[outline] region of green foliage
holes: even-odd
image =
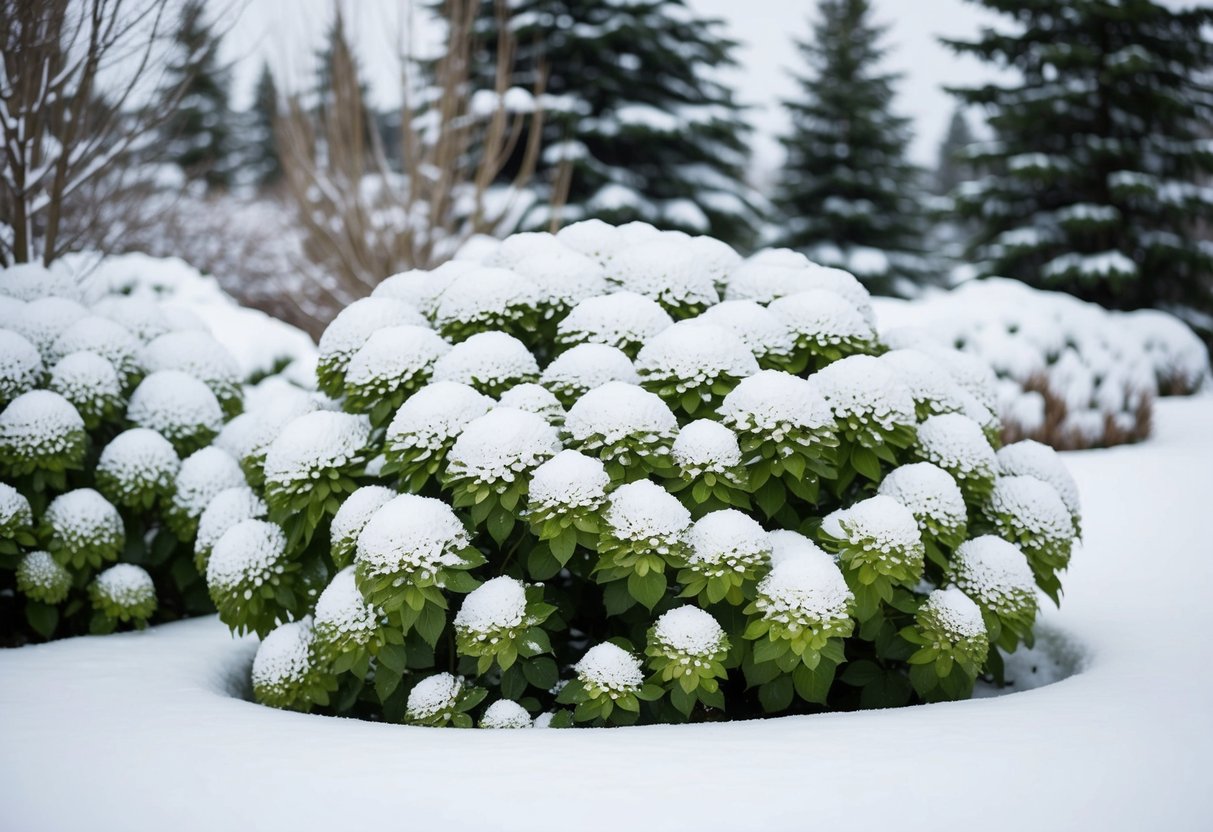
[[[219,480],[206,459],[222,458],[239,477],[235,461],[216,448],[206,447],[183,464],[173,440],[192,450],[208,442],[222,422],[223,411],[204,381],[184,373],[148,373],[142,363],[140,337],[152,340],[168,329],[152,327],[138,333],[104,317],[87,317],[81,307],[78,325],[70,314],[50,325],[59,329],[39,334],[44,365],[55,369],[0,409],[0,623],[0,645],[8,646],[73,635],[111,632],[213,611],[192,553],[193,531]],[[151,321],[164,318],[155,301],[122,297],[125,307],[104,296],[96,306],[98,311],[132,311]],[[67,297],[47,296],[46,308],[68,310],[78,305]],[[168,386],[152,381],[135,407],[136,390],[157,377]],[[14,379],[3,377],[0,390]]]
[[[502,396],[535,407],[524,411],[450,379],[409,387],[385,429],[366,429],[368,400],[345,398],[322,432],[313,413],[287,424],[265,452],[270,523],[284,528],[270,558],[240,543],[235,530],[216,545],[207,569],[223,621],[262,632],[278,616],[253,669],[259,701],[283,707],[425,725],[515,725],[537,713],[544,724],[609,725],[710,720],[894,705],[968,696],[976,680],[1032,636],[1037,586],[1052,592],[1060,561],[1072,544],[1073,526],[1056,526],[1047,500],[1062,498],[1040,479],[1003,476],[981,425],[906,385],[872,334],[851,346],[861,354],[823,352],[820,344],[871,312],[838,293],[818,289],[789,297],[766,324],[784,327],[785,357],[802,375],[728,359],[744,369],[715,398],[691,400],[615,380],[589,386],[563,411],[537,396]],[[703,366],[739,347],[716,330],[705,340],[707,317],[671,323],[637,352],[689,391]],[[487,350],[463,367],[464,378],[509,371],[516,358]],[[314,604],[303,582],[275,612],[261,601],[306,572],[317,576]],[[298,474],[285,497],[269,472],[285,460]],[[533,352],[555,362],[565,349],[550,330]],[[239,565],[252,584],[215,582],[227,562]],[[617,344],[619,332],[590,326],[595,343]],[[505,245],[557,245],[551,236],[532,235]],[[970,543],[970,532],[999,541],[1007,551]],[[376,320],[382,299],[371,297],[359,313]],[[565,395],[567,375],[539,373]],[[331,384],[342,386],[344,371],[332,366]],[[327,433],[330,444],[302,439]]]

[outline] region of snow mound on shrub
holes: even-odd
[[[599,505],[605,498],[610,479],[601,461],[571,449],[566,448],[536,468],[531,476],[528,496],[532,507],[591,507]]]
[[[573,439],[581,443],[599,435],[607,445],[635,435],[672,435],[678,429],[677,420],[672,411],[659,396],[637,386],[618,382],[610,382],[586,393],[577,400],[569,410],[565,422],[565,428]]]
[[[446,381],[437,381],[426,386],[407,399],[397,411],[387,430],[388,444],[404,441],[410,445],[423,448],[436,449],[459,434],[468,423],[488,412],[493,406],[493,400],[464,384]]]
[[[557,325],[557,337],[569,343],[597,343],[624,349],[642,344],[672,324],[673,320],[665,310],[653,300],[637,293],[624,291],[587,299],[577,304]]]
[[[505,576],[500,576],[487,581],[467,595],[453,622],[457,628],[475,634],[486,634],[518,627],[522,624],[525,615],[526,601],[524,585],[516,579]]]
[[[561,449],[558,432],[539,415],[511,408],[499,407],[467,424],[448,453],[448,475],[465,476],[481,482],[514,481],[518,476],[551,457]]]
[[[267,481],[287,483],[310,478],[314,472],[339,468],[357,460],[365,449],[370,431],[369,420],[364,416],[328,411],[317,411],[299,417],[288,424],[270,445],[266,454],[264,470]]]

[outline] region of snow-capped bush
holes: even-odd
[[[1000,416],[1004,442],[1031,438],[1062,450],[1136,442],[1148,436],[1153,399],[1156,395],[1189,394],[1201,388],[1210,376],[1208,354],[1199,338],[1181,321],[1161,311],[1111,312],[1060,293],[1035,290],[1011,280],[991,279],[970,282],[951,292],[936,294],[911,303],[882,300],[879,306],[882,333],[893,346],[927,352],[943,360],[957,382]],[[968,386],[974,371],[972,364],[939,354],[947,348],[987,364],[997,378],[990,401]],[[902,359],[895,359],[901,372],[914,370]],[[920,378],[919,372],[904,372],[907,380]]]
[[[281,643],[254,673],[254,693],[268,705],[430,725],[505,727],[550,726],[671,722],[892,705],[968,696],[978,676],[998,677],[1002,655],[1031,640],[1039,586],[1052,593],[1076,531],[1077,503],[1060,463],[1027,445],[999,454],[990,370],[970,356],[932,346],[888,352],[875,335],[867,293],[847,273],[821,268],[790,252],[769,252],[746,261],[710,242],[637,225],[616,229],[590,221],[556,234],[528,234],[470,249],[429,288],[425,272],[397,276],[373,300],[407,299],[435,318],[431,335],[381,309],[337,318],[325,373],[346,392],[339,411],[315,410],[276,428],[264,456],[266,518],[243,489],[226,492],[222,517],[204,516],[198,539],[222,621]],[[391,368],[363,387],[358,355],[392,355]],[[221,437],[225,446],[251,446],[243,425]],[[488,274],[485,296],[475,295],[472,278]],[[573,270],[572,286],[559,284],[560,263]]]
[[[209,444],[224,426],[226,415],[241,410],[243,393],[235,360],[219,342],[152,296],[116,294],[77,283],[67,272],[35,283],[0,271],[0,311],[10,310],[0,329],[0,621],[0,640],[7,644],[84,633],[105,633],[213,610],[201,576],[193,564],[194,528],[215,487],[245,485],[238,465]],[[212,450],[231,464],[218,473],[205,461]],[[31,296],[27,302],[7,297],[5,286]]]

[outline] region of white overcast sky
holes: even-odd
[[[992,71],[976,61],[957,57],[938,43],[937,36],[972,37],[982,26],[997,23],[999,18],[964,0],[874,0],[877,21],[887,25],[888,68],[903,73],[895,108],[914,120],[915,139],[910,151],[915,162],[932,165],[954,103],[942,86],[989,79]],[[812,0],[686,0],[692,8],[703,15],[724,18],[729,35],[742,44],[737,55],[740,66],[733,79],[741,100],[756,107],[752,120],[759,134],[754,146],[760,169],[777,165],[780,151],[774,138],[785,124],[777,101],[793,94],[795,86],[787,71],[799,65],[792,38],[806,37],[817,4]],[[236,105],[245,105],[260,61],[267,60],[287,86],[310,82],[314,51],[322,43],[335,0],[246,0],[242,11],[222,21],[228,29],[224,50],[236,66]],[[359,49],[359,56],[379,105],[390,104],[398,84],[397,46],[410,35],[408,0],[339,0]],[[422,45],[433,42],[432,30],[418,23],[412,34]],[[1167,0],[1167,5],[1190,6],[1193,0]]]

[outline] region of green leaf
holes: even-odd
[[[772,713],[782,711],[788,708],[792,701],[794,691],[792,678],[788,676],[782,676],[759,687],[759,700],[765,712]]]
[[[565,529],[556,537],[549,542],[552,555],[561,567],[565,566],[576,550],[577,540],[577,531],[573,526]]]
[[[408,657],[406,649],[402,645],[388,644],[384,644],[379,649],[377,656],[379,665],[394,671],[401,673],[407,668],[407,661]]]
[[[851,450],[850,461],[855,470],[869,480],[875,482],[881,479],[881,462],[873,450],[855,444]]]
[[[499,547],[508,539],[516,521],[514,515],[507,510],[499,508],[489,516],[487,527],[490,535]]]
[[[834,680],[836,667],[831,663],[823,661],[817,665],[816,669],[811,670],[803,664],[794,671],[793,678],[796,693],[806,701],[824,705]]]
[[[553,659],[547,656],[539,656],[526,661],[521,664],[525,677],[530,684],[539,690],[548,691],[557,684],[559,676],[557,665]]]
[[[33,601],[28,601],[26,607],[26,620],[34,630],[45,639],[51,639],[59,620],[59,612],[55,606]]]
[[[769,479],[755,495],[755,500],[767,518],[773,517],[786,502],[786,494],[784,486],[779,480]]]
[[[436,606],[428,603],[423,609],[415,625],[416,630],[429,645],[436,646],[437,641],[445,626],[446,618],[444,611]]]
[[[667,587],[667,581],[664,573],[650,571],[646,575],[642,576],[635,572],[629,575],[627,582],[628,593],[637,601],[644,605],[647,609],[652,610],[665,594]]]

